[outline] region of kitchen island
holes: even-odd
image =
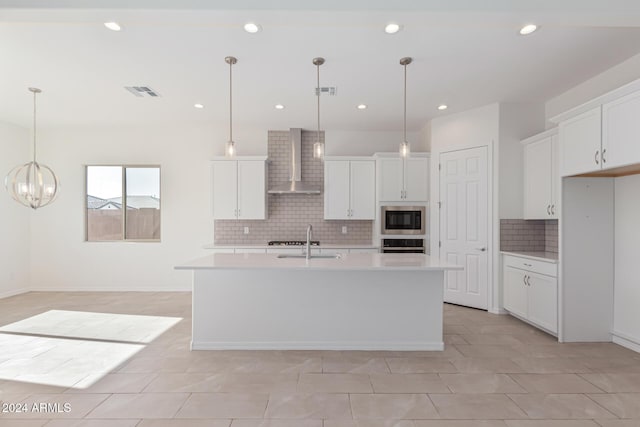
[[[443,350],[443,287],[445,271],[463,269],[430,256],[419,254],[346,254],[342,256],[306,259],[273,254],[229,254],[219,253],[200,258],[175,268],[193,271],[193,311],[192,350],[249,349],[289,350],[294,349],[333,350]]]

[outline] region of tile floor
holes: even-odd
[[[640,427],[640,354],[609,343],[558,344],[555,339],[515,319],[445,304],[445,352],[244,351],[192,352],[188,349],[190,337],[190,293],[61,293],[31,293],[0,300],[0,401],[12,405],[13,411],[0,412],[0,427],[103,427],[205,427]],[[27,413],[15,413],[16,408],[27,408]]]

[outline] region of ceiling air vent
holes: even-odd
[[[147,86],[128,86],[124,88],[137,97],[158,97],[160,96],[156,91],[151,88]]]
[[[319,88],[320,92],[320,95],[324,95],[335,96],[337,95],[337,87],[321,87]],[[318,96],[318,87],[314,88],[314,96]]]

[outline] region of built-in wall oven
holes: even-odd
[[[381,206],[381,234],[406,235],[422,235],[426,234],[426,208],[423,206]]]
[[[406,254],[411,253],[419,253],[424,254],[425,252],[424,239],[413,239],[410,238],[406,239],[382,239],[381,249],[383,253],[402,253]]]

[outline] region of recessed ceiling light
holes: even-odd
[[[116,22],[105,22],[104,24],[106,28],[107,28],[113,31],[119,31],[121,30],[121,26]]]
[[[256,33],[260,31],[261,29],[261,27],[259,25],[252,22],[250,22],[244,25],[244,30],[249,33]]]
[[[276,107],[274,108],[278,110],[282,110],[286,107],[285,106],[281,104],[277,104],[273,107]]]
[[[195,106],[194,107],[198,109],[203,109],[204,107],[204,105],[202,104],[197,103],[193,105]]]
[[[527,35],[532,33],[536,31],[538,27],[534,24],[529,24],[522,27],[519,32],[522,35]]]
[[[394,34],[401,30],[401,26],[398,24],[394,23],[390,23],[385,26],[385,32],[388,34]]]
[[[364,110],[368,108],[369,107],[365,104],[359,104],[358,106],[357,104],[357,109],[362,110]]]
[[[443,104],[442,104],[437,107],[439,111],[440,110],[445,110],[449,107],[447,105]]]

